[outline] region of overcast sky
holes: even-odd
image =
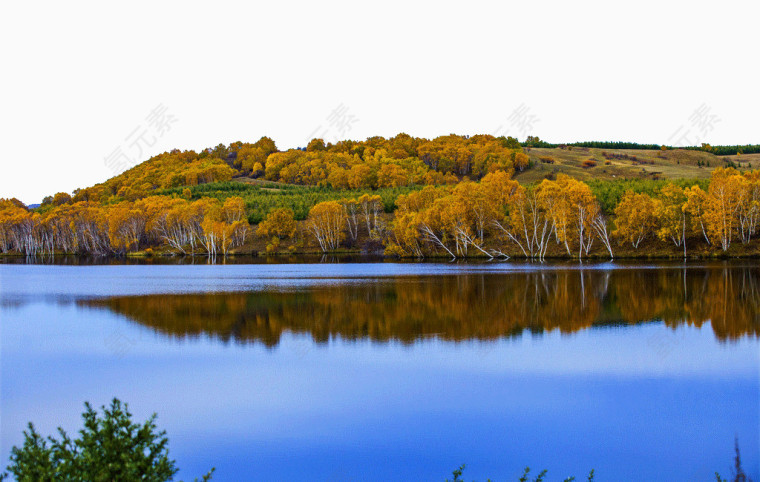
[[[306,145],[309,136],[361,139],[375,135],[392,136],[399,132],[425,137],[449,134],[537,135],[547,141],[615,140],[675,144],[707,142],[714,144],[760,143],[758,56],[760,2],[637,1],[405,2],[125,2],[121,8],[112,2],[3,2],[0,19],[2,173],[0,177],[0,197],[17,197],[27,203],[38,203],[43,196],[103,182],[128,161],[137,162],[174,147],[194,150],[238,140],[253,141],[266,134],[282,149]]]

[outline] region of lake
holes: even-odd
[[[216,466],[215,480],[445,480],[458,465],[466,463],[465,479],[517,480],[524,466],[548,470],[549,481],[596,471],[597,480],[714,480],[714,471],[729,477],[737,437],[747,473],[758,479],[760,460],[760,270],[757,261],[674,263],[377,263],[209,264],[198,263],[0,264],[1,407],[0,452],[4,467],[28,420],[46,435],[60,425],[72,433],[79,428],[84,401],[100,406],[117,397],[127,402],[138,421],[157,411],[159,427],[168,431],[171,455],[181,469],[178,478],[191,479]]]

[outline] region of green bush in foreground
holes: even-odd
[[[24,434],[24,445],[20,448],[14,446],[11,451],[10,464],[6,469],[19,481],[85,481],[94,482],[138,480],[152,482],[161,482],[172,480],[178,469],[168,453],[168,439],[165,431],[157,431],[155,413],[141,425],[133,422],[127,405],[114,398],[109,407],[103,406],[102,417],[86,402],[83,415],[84,428],[79,431],[79,438],[73,440],[62,428],[58,428],[60,440],[51,436],[44,438],[37,432],[31,422]],[[206,482],[212,477],[213,469],[201,479]]]
[[[30,422],[24,434],[24,445],[20,448],[13,446],[7,470],[20,482],[48,482],[52,481],[79,482],[134,481],[163,482],[172,480],[178,469],[168,453],[168,439],[165,431],[157,431],[155,413],[141,425],[133,422],[127,405],[114,397],[109,407],[102,406],[102,417],[85,401],[84,428],[79,431],[80,437],[72,440],[62,428],[58,428],[60,440],[50,436],[43,438]],[[753,482],[742,469],[738,440],[735,440],[735,453],[732,482]],[[533,480],[529,480],[530,468],[526,467],[518,482],[544,482],[547,470],[541,471]],[[463,482],[462,475],[465,468],[463,464],[452,473],[452,482]],[[213,468],[201,478],[203,482],[209,481],[215,469]],[[594,482],[594,472],[592,468],[587,478],[587,482]],[[716,472],[715,477],[718,482],[729,482]],[[568,477],[563,482],[574,482],[576,477]],[[0,481],[6,478],[8,474],[0,474]]]
[[[742,465],[739,446],[738,439],[735,439],[735,449],[734,466],[732,470],[732,479],[724,479],[718,472],[714,472],[716,482],[754,482],[745,472]],[[529,478],[530,468],[526,467],[523,474],[518,480],[518,482],[543,482],[548,470],[543,470],[531,481]],[[446,479],[446,482],[464,482],[462,476],[465,466],[464,464],[452,472],[453,480]],[[592,469],[587,478],[587,482],[593,482],[594,478],[594,470]],[[576,480],[574,476],[564,479],[564,482],[573,482]],[[491,482],[491,478],[487,480]]]
[[[530,468],[526,467],[522,475],[518,480],[518,482],[544,482],[544,479],[547,473],[547,469],[542,471],[532,480],[529,480]],[[462,464],[460,467],[452,472],[453,477],[450,481],[447,478],[446,482],[464,482],[464,479],[461,478],[466,464]],[[592,469],[589,474],[587,480],[589,482],[593,482],[594,478],[594,470]],[[576,477],[569,477],[563,480],[565,482],[574,482]],[[487,482],[491,482],[490,478]]]
[[[718,472],[715,472],[715,477],[717,482],[753,482],[753,480],[749,477],[745,473],[742,465],[740,451],[738,441],[738,437],[735,440],[735,449],[734,466],[732,472],[733,479],[727,479],[723,478]]]

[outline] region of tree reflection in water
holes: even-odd
[[[602,325],[629,325],[660,320],[673,329],[684,324],[700,327],[708,322],[719,341],[736,340],[745,336],[758,337],[760,326],[760,269],[752,267],[722,268],[595,269],[563,269],[520,272],[424,276],[405,276],[319,285],[305,289],[230,293],[132,296],[80,301],[82,305],[108,308],[160,333],[179,338],[207,335],[221,340],[241,343],[258,342],[275,347],[284,331],[310,334],[316,342],[325,342],[333,336],[351,340],[368,338],[377,341],[395,340],[405,343],[431,337],[453,341],[474,339],[489,340],[520,335],[527,329],[534,333],[556,330],[567,333]]]

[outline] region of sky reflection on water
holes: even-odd
[[[354,297],[368,274],[425,276],[423,284],[444,284],[442,276],[473,271],[435,265],[385,265],[384,271],[367,265],[287,265],[280,273],[294,273],[293,280],[277,281],[277,267],[232,266],[84,267],[0,266],[2,393],[0,440],[5,461],[12,445],[20,442],[24,423],[32,419],[43,433],[51,433],[58,424],[75,431],[85,399],[100,406],[115,395],[127,401],[140,419],[155,411],[171,438],[171,451],[187,480],[217,466],[216,480],[264,479],[269,480],[359,480],[391,478],[403,480],[444,480],[458,464],[467,463],[466,479],[516,480],[524,465],[548,468],[551,481],[596,469],[598,480],[709,480],[714,470],[729,474],[735,435],[739,437],[746,467],[754,477],[758,471],[760,412],[760,347],[756,334],[746,334],[721,342],[710,324],[668,326],[661,322],[590,326],[568,331],[555,330],[494,338],[422,336],[409,343],[393,336],[382,341],[366,336],[345,339],[350,326],[338,322],[325,343],[315,343],[311,328],[282,330],[276,344],[223,342],[212,327],[195,336],[181,336],[151,324],[143,296],[163,292],[247,291],[245,295],[229,293],[231,306],[242,295],[245,314],[268,307],[248,291],[274,285],[285,289],[285,298],[274,298],[275,306],[288,301],[288,293],[319,289],[325,282],[304,276],[321,275],[332,286],[344,286],[343,276],[351,276],[352,289],[325,292]],[[91,306],[92,297],[137,295],[137,304]],[[306,298],[298,309],[333,307],[321,298]],[[469,325],[454,325],[455,334],[469,333]]]

